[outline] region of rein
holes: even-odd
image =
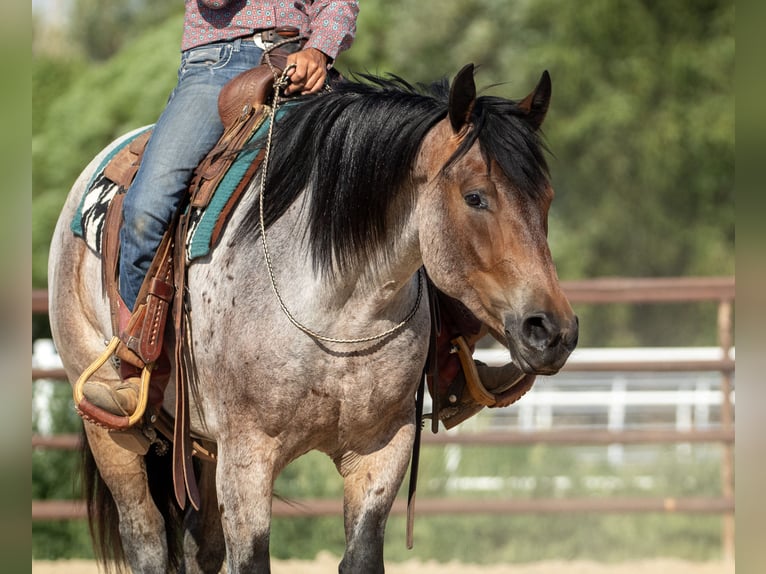
[[[279,291],[267,242],[264,212],[264,200],[266,184],[266,177],[270,155],[273,133],[277,110],[280,102],[279,90],[288,84],[287,74],[295,65],[290,65],[284,70],[279,78],[275,80],[274,87],[273,104],[270,111],[269,125],[262,167],[259,200],[259,220],[264,258],[266,263],[272,289],[282,311],[293,326],[307,335],[317,340],[329,343],[346,344],[366,343],[382,339],[402,329],[415,315],[420,306],[423,290],[423,280],[421,270],[418,271],[418,290],[416,300],[413,307],[404,319],[396,325],[380,333],[370,336],[350,339],[330,337],[319,333],[307,327],[295,318],[286,305]],[[276,74],[276,69],[267,61],[272,70]]]

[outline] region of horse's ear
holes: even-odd
[[[535,130],[539,129],[546,115],[548,109],[552,91],[551,77],[546,69],[543,73],[535,89],[517,105],[521,110],[525,112],[527,120]]]
[[[455,133],[459,133],[469,121],[474,106],[476,95],[476,90],[474,80],[474,64],[471,63],[464,66],[457,74],[451,86],[449,100],[449,116],[452,127]]]

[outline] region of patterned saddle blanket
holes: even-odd
[[[218,235],[213,232],[223,224],[218,220],[227,216],[230,211],[227,207],[232,200],[234,192],[242,182],[260,150],[259,141],[265,138],[269,125],[267,118],[249,139],[245,148],[238,155],[221,179],[210,200],[204,208],[190,207],[189,229],[186,240],[186,259],[190,261],[207,255],[213,247]],[[100,255],[102,251],[103,232],[108,206],[122,186],[107,176],[107,167],[117,154],[152,129],[154,125],[149,125],[132,132],[115,147],[102,161],[90,179],[70,226],[73,233],[83,239],[91,250]]]

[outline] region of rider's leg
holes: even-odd
[[[218,95],[222,87],[239,73],[258,65],[263,51],[251,42],[238,39],[194,48],[183,53],[178,75],[178,83],[154,128],[135,179],[124,200],[124,222],[120,236],[120,294],[127,309],[133,309],[142,283],[164,234],[186,192],[194,169],[216,143],[223,132],[217,106]],[[83,390],[85,397],[96,406],[118,415],[135,408],[139,388],[140,372],[126,364],[122,369],[119,387],[99,388],[85,383]]]

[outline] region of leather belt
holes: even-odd
[[[257,31],[254,35],[259,35],[264,42],[272,43],[291,38],[297,38],[300,34],[300,29],[290,26],[279,27]]]
[[[297,28],[289,26],[283,26],[257,31],[251,37],[256,45],[264,50],[271,47],[273,44],[287,40],[295,39],[295,42],[288,42],[282,46],[286,52],[291,53],[299,51],[303,43],[298,41],[301,31]]]

